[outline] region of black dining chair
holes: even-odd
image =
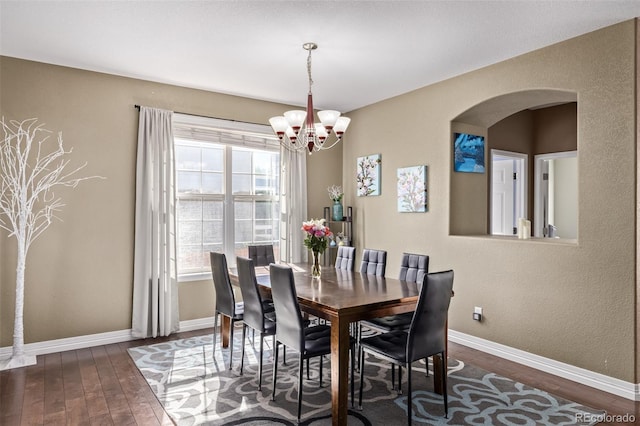
[[[412,372],[411,364],[415,361],[437,355],[441,358],[441,370],[445,417],[448,417],[448,402],[446,378],[447,361],[446,356],[446,327],[453,286],[453,271],[447,271],[427,274],[423,282],[414,314],[408,331],[397,330],[361,339],[360,344],[360,375],[359,404],[362,409],[362,402],[364,375],[365,353],[407,368],[408,406],[407,422],[410,426],[412,419]]]
[[[299,374],[297,420],[300,421],[303,389],[303,361],[316,357],[320,357],[319,368],[319,374],[320,386],[322,386],[322,375],[323,370],[322,357],[331,353],[331,328],[327,325],[320,325],[305,327],[305,323],[299,306],[293,273],[291,267],[275,264],[270,264],[270,278],[273,301],[276,315],[276,341],[299,353]],[[272,401],[276,398],[278,347],[274,346],[275,353],[273,373],[273,388]],[[351,390],[352,406],[354,402],[354,384],[353,380],[354,358],[354,352],[353,341],[351,341]]]
[[[424,276],[428,273],[429,263],[429,255],[424,255],[407,253],[403,253],[399,276],[399,280],[408,282],[421,284],[424,280]],[[398,314],[361,321],[361,326],[380,332],[388,332],[396,330],[408,331],[413,317],[413,312]],[[392,364],[392,386],[395,386],[395,369]],[[399,392],[403,393],[399,385]]]
[[[222,253],[210,252],[210,260],[213,280],[216,296],[214,319],[213,349],[215,352],[216,344],[216,332],[218,328],[218,315],[222,315],[228,317],[230,321],[229,352],[229,369],[232,369],[233,353],[234,327],[235,322],[243,320],[244,308],[244,304],[241,302],[236,303],[227,265],[226,256]]]
[[[422,283],[426,274],[428,273],[429,261],[429,256],[416,254],[404,253],[403,254],[399,276],[399,280],[414,283]],[[388,316],[362,321],[362,324],[368,327],[379,331],[386,332],[396,330],[403,330],[407,331],[412,319],[413,313],[405,313]]]
[[[264,337],[269,336],[273,336],[273,346],[275,349],[276,343],[275,337],[276,331],[276,326],[275,309],[271,300],[263,300],[257,284],[255,272],[255,266],[252,259],[237,256],[236,260],[239,284],[244,304],[243,326],[242,343],[242,353],[240,370],[240,374],[243,375],[244,360],[246,341],[246,329],[250,328],[258,333],[260,342],[259,353],[258,386],[258,390],[261,390],[262,381]]]
[[[355,263],[355,247],[345,246],[339,246],[337,251],[335,264],[335,268],[341,270],[353,271]]]
[[[271,264],[271,263],[275,263],[275,259],[273,245],[248,245],[248,257],[254,261],[254,266],[267,266]]]
[[[363,251],[360,268],[360,272],[369,275],[384,277],[386,269],[386,264],[387,252],[383,250],[367,249],[365,248]],[[355,333],[357,341],[360,340],[362,333],[362,321],[359,321],[355,326]]]
[[[372,275],[383,276],[385,275],[386,265],[387,252],[383,250],[365,249],[364,248],[361,261],[360,272]]]

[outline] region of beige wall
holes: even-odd
[[[308,157],[307,165],[308,185],[310,189],[308,194],[308,218],[322,218],[324,213],[324,207],[332,206],[332,202],[328,194],[327,188],[332,185],[342,185],[342,148],[345,143],[349,143],[349,136],[347,131],[343,141],[334,147],[328,150],[314,153]],[[316,188],[312,191],[311,188]]]
[[[630,21],[396,97],[348,114],[353,120],[344,142],[341,169],[338,151],[314,154],[309,163],[309,216],[322,215],[322,207],[329,204],[325,187],[342,182],[346,192],[345,205],[354,205],[354,236],[358,253],[365,247],[385,249],[389,251],[387,275],[396,276],[402,251],[430,254],[432,271],[454,268],[456,295],[451,305],[450,324],[452,329],[635,383],[636,295],[635,272],[635,161],[636,155],[635,22]],[[61,193],[67,205],[58,221],[33,246],[28,262],[25,320],[27,343],[130,328],[134,203],[135,146],[138,115],[134,103],[211,116],[263,123],[285,109],[283,105],[0,57],[0,113],[11,118],[37,117],[51,129],[63,132],[66,145],[74,147],[73,160],[88,163],[86,173],[104,176],[107,180],[86,182],[76,189]],[[574,245],[450,235],[450,202],[468,202],[464,199],[451,200],[451,121],[469,108],[493,97],[517,91],[543,88],[566,90],[578,93],[578,132],[580,183],[580,242]],[[400,215],[396,210],[396,168],[428,164],[429,212]],[[0,346],[12,344],[14,257],[13,240],[0,237]],[[211,316],[213,296],[210,281],[180,284],[181,320]],[[355,157],[382,153],[381,197],[355,197]],[[473,306],[483,306],[486,321],[479,323],[471,321]],[[478,221],[486,228],[486,217]]]
[[[351,113],[350,143],[344,147],[344,172],[349,201],[354,204],[357,219],[356,246],[385,249],[389,251],[387,275],[396,276],[401,255],[405,251],[430,254],[432,271],[454,268],[456,294],[451,306],[450,327],[455,330],[624,380],[636,383],[635,322],[635,185],[636,155],[635,20],[620,24],[381,102]],[[458,182],[451,172],[451,131],[457,127],[450,122],[475,105],[508,93],[548,88],[577,93],[578,135],[580,182],[579,199],[579,244],[567,244],[475,236],[449,236],[449,208],[458,203],[486,203],[485,191],[477,198],[476,190],[483,182]],[[396,211],[395,175],[397,167],[428,164],[429,213],[401,214]],[[382,153],[382,196],[355,198],[352,165],[356,157],[374,153]],[[455,233],[486,233],[486,216],[473,223],[459,223]],[[472,320],[473,306],[483,306],[485,319],[481,324]],[[451,191],[456,185],[469,196],[451,199]]]
[[[269,118],[291,107],[237,97],[8,58],[0,56],[0,113],[8,119],[37,118],[55,132],[62,131],[65,145],[74,149],[71,159],[79,164],[87,161],[86,175],[99,175],[107,179],[83,182],[77,189],[59,191],[66,205],[59,216],[63,220],[54,223],[32,247],[27,262],[25,305],[25,343],[128,329],[131,325],[132,274],[136,155],[138,112],[133,106],[137,104],[208,116],[267,124]],[[15,241],[0,235],[0,336],[0,346],[11,346],[13,332],[15,265]],[[312,201],[309,209],[323,211],[317,205],[329,205],[325,186],[341,182],[340,149],[311,155],[309,163],[310,192],[322,194],[322,202]],[[214,296],[211,280],[180,283],[180,320],[212,317]]]

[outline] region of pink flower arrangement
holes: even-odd
[[[309,221],[303,222],[302,230],[306,232],[307,235],[304,241],[304,245],[309,249],[315,252],[322,253],[324,252],[327,246],[327,239],[333,235],[333,234],[329,227],[325,225],[325,219],[321,219],[317,220],[313,219]]]

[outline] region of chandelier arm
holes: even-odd
[[[288,139],[287,143],[283,143],[282,145],[286,150],[294,152],[302,151],[306,151],[307,149],[306,145],[297,142],[295,143],[291,143],[291,141],[287,138]]]
[[[332,148],[334,146],[339,143],[342,139],[335,139],[332,144],[327,143],[329,142],[328,139],[321,145],[320,144],[320,148],[317,149],[320,150],[324,150]]]

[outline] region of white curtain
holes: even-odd
[[[300,152],[294,151],[281,147],[281,199],[280,203],[281,209],[281,241],[280,250],[282,262],[293,263],[307,262],[307,252],[303,244],[304,236],[301,230],[302,222],[307,220],[307,180],[305,151]]]
[[[172,118],[173,112],[140,106],[136,178],[136,202],[132,334],[136,337],[148,337],[167,336],[179,328],[175,229],[175,180]]]

